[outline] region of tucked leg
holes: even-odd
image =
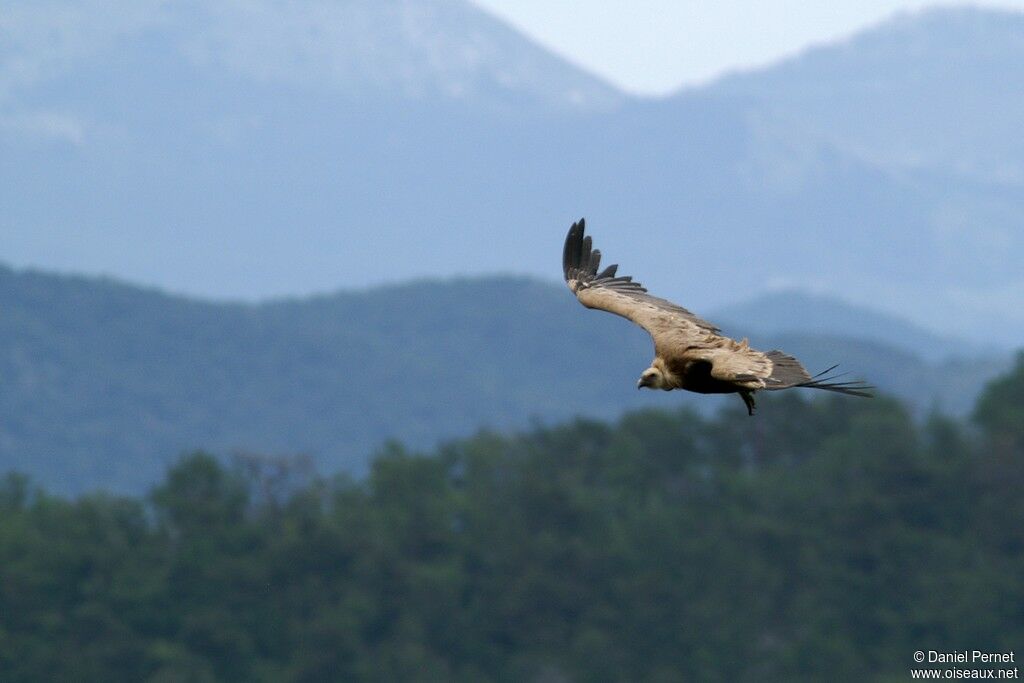
[[[752,391],[739,391],[740,395],[744,402],[746,406],[748,411],[748,415],[753,416],[755,411],[755,400]]]

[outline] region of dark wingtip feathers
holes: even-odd
[[[815,375],[811,376],[797,359],[779,350],[772,350],[765,355],[774,363],[770,380],[775,383],[765,387],[770,390],[783,389],[795,387],[813,388],[867,398],[873,397],[871,391],[876,388],[861,381],[837,381],[848,373],[832,374],[839,366],[834,365]]]
[[[828,376],[829,373],[836,369],[839,365],[835,365],[817,374],[809,380],[794,386],[819,389],[854,396],[869,398],[875,397],[872,391],[877,388],[860,380],[846,381],[835,381],[849,373]]]
[[[577,281],[580,287],[600,286],[627,292],[647,292],[645,288],[638,283],[633,282],[630,276],[616,277],[618,264],[611,265],[599,273],[601,254],[599,250],[593,249],[592,238],[585,234],[585,222],[582,217],[578,222],[572,224],[567,234],[563,252],[563,274],[566,281]]]
[[[582,255],[583,237],[585,229],[585,220],[581,217],[578,222],[572,224],[568,232],[565,243],[563,253],[563,270],[564,276],[567,281],[571,279],[570,274],[571,270],[579,268],[580,262]]]

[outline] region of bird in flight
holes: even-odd
[[[754,392],[761,390],[773,391],[797,387],[820,389],[854,396],[871,397],[871,386],[859,381],[836,381],[840,377],[828,376],[837,366],[812,377],[797,359],[779,350],[764,352],[751,348],[747,340],[737,341],[721,334],[717,327],[670,301],[650,295],[644,287],[629,276],[616,276],[617,265],[612,265],[599,272],[601,252],[592,248],[592,238],[585,235],[585,222],[582,218],[571,226],[565,241],[563,256],[563,273],[568,286],[584,307],[607,311],[628,319],[645,329],[651,336],[655,346],[655,359],[638,380],[637,387],[666,390],[681,389],[699,393],[738,393],[745,403],[749,415],[753,415],[755,408]]]

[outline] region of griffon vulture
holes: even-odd
[[[645,329],[653,337],[655,357],[650,367],[641,374],[636,387],[667,390],[682,389],[699,393],[739,393],[751,416],[755,412],[754,393],[759,390],[778,390],[796,387],[813,388],[868,398],[872,387],[858,381],[838,382],[836,377],[826,377],[836,366],[812,377],[797,359],[778,350],[763,352],[751,348],[746,339],[738,342],[721,334],[717,327],[672,302],[650,295],[642,285],[628,276],[616,276],[617,265],[612,265],[599,272],[600,252],[592,247],[591,236],[584,236],[585,224],[582,218],[571,226],[564,245],[563,270],[568,287],[585,307],[607,311],[628,319]]]

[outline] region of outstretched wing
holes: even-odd
[[[585,235],[585,222],[582,218],[570,228],[566,238],[563,255],[563,272],[568,287],[585,307],[607,311],[628,319],[642,327],[651,335],[657,349],[675,349],[677,354],[691,346],[706,344],[711,338],[718,337],[718,328],[682,307],[667,300],[650,295],[644,287],[629,276],[616,276],[617,265],[612,265],[599,272],[601,256],[600,251],[592,248],[592,238]]]

